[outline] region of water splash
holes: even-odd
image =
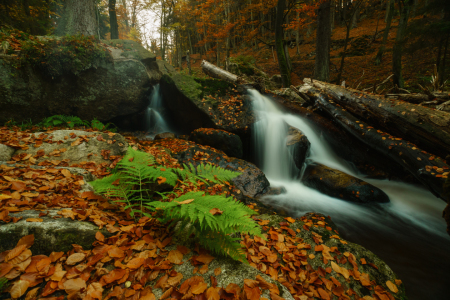
[[[163,107],[162,96],[160,92],[160,88],[159,83],[153,87],[153,90],[150,96],[150,103],[146,110],[146,128],[147,132],[151,134],[155,134],[163,132],[169,132],[171,131],[170,127],[167,122],[163,119],[162,113],[164,109]]]
[[[332,148],[320,134],[320,130],[299,116],[284,113],[271,99],[254,90],[249,90],[253,108],[259,119],[253,130],[254,148],[256,152],[256,162],[266,175],[272,186],[285,186],[287,193],[262,199],[266,204],[289,212],[294,216],[299,216],[312,211],[329,215],[341,230],[343,236],[370,249],[388,263],[406,284],[406,289],[409,299],[446,299],[450,291],[450,278],[447,273],[450,263],[447,252],[450,247],[450,239],[445,231],[446,225],[441,216],[445,203],[421,187],[393,181],[368,179],[359,173],[347,162],[336,155]],[[389,197],[392,202],[385,204],[361,204],[348,202],[332,198],[302,184],[297,176],[292,176],[291,168],[294,164],[286,149],[287,130],[285,124],[300,129],[307,137],[311,144],[310,154],[307,160],[323,164],[359,178],[383,190]]]

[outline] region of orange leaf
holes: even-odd
[[[196,295],[199,294],[203,293],[206,289],[207,288],[207,284],[204,282],[200,282],[196,285],[191,287],[191,292]]]
[[[218,292],[221,289],[218,287],[209,287],[206,292],[206,296],[207,300],[219,300],[220,298],[220,296]]]
[[[117,258],[121,258],[125,257],[125,252],[116,246],[115,245],[112,249],[108,250],[108,255],[111,257]]]
[[[66,169],[62,169],[61,172],[66,178],[71,178],[72,175],[70,171]]]
[[[70,294],[75,293],[81,290],[82,289],[86,289],[86,283],[83,279],[79,278],[75,278],[77,279],[71,279],[64,282],[63,286],[66,293],[70,295]]]
[[[135,258],[131,260],[130,260],[126,266],[131,269],[137,269],[141,266],[142,266],[145,261],[145,259],[143,258]]]
[[[95,236],[95,237],[98,241],[103,242],[105,241],[105,238],[103,234],[99,231],[98,231]]]
[[[295,219],[291,218],[292,217],[288,217],[284,219],[291,223],[295,223]]]
[[[322,288],[318,288],[318,291],[320,295],[321,299],[325,300],[329,300],[330,298],[329,294],[324,290]]]
[[[257,287],[259,285],[258,281],[249,279],[244,279],[244,284],[251,288]]]
[[[220,215],[224,212],[222,211],[221,210],[217,208],[214,208],[209,211],[212,215],[217,215],[215,214]]]
[[[167,179],[165,177],[160,176],[160,178],[159,176],[157,180],[158,184],[160,184],[165,183]]]
[[[386,284],[387,286],[392,292],[397,293],[398,291],[398,289],[396,285],[390,281],[387,281]]]
[[[33,289],[28,292],[25,298],[25,300],[32,300],[37,299],[38,292],[40,288],[38,287],[37,287]]]
[[[11,196],[3,194],[0,194],[0,201],[8,199],[10,199],[13,197]]]
[[[188,199],[180,202],[176,201],[178,204],[188,204],[194,201],[194,199]]]
[[[250,288],[246,283],[244,286],[244,290],[248,300],[259,300],[261,296],[261,291],[259,287]],[[273,297],[272,299],[274,299]]]
[[[160,300],[164,300],[165,299],[171,295],[173,291],[173,287],[171,287],[161,295]]]
[[[19,280],[15,282],[10,291],[10,294],[13,299],[16,299],[24,295],[30,284],[30,282],[25,280]]]
[[[175,264],[179,264],[181,263],[183,258],[183,254],[178,250],[171,250],[168,255],[167,258],[171,263]]]
[[[67,260],[66,263],[68,265],[73,265],[84,260],[86,256],[84,253],[75,253],[71,255],[70,255]]]
[[[220,267],[218,269],[217,267],[214,271],[215,276],[216,276],[220,275],[222,271]]]
[[[39,218],[27,218],[26,221],[29,222],[43,222],[43,219]]]
[[[21,254],[27,247],[26,243],[21,245],[19,245],[10,251],[6,256],[4,260],[6,262],[7,262],[17,256]]]
[[[30,248],[34,243],[34,236],[33,234],[22,237],[19,241],[18,240],[17,246],[24,245],[27,247],[25,248]]]

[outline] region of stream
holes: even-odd
[[[249,90],[253,108],[261,120],[254,124],[253,140],[257,164],[266,175],[272,187],[284,186],[287,192],[283,194],[262,199],[267,205],[289,211],[294,216],[298,217],[308,212],[318,212],[331,217],[338,227],[342,236],[350,241],[361,245],[372,251],[387,263],[398,275],[405,285],[408,299],[450,299],[450,260],[448,253],[450,246],[450,238],[446,232],[446,225],[441,213],[445,207],[445,202],[437,198],[424,188],[393,181],[368,179],[354,169],[352,165],[337,156],[327,142],[320,134],[320,130],[300,117],[283,112],[271,99],[254,90]],[[384,204],[358,204],[329,197],[300,183],[300,173],[291,159],[286,145],[287,129],[286,124],[299,129],[306,135],[311,144],[310,154],[307,161],[318,162],[364,180],[384,191],[389,197],[391,202]]]

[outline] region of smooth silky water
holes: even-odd
[[[171,132],[171,129],[168,123],[164,119],[161,114],[163,110],[163,105],[162,96],[160,92],[160,88],[159,83],[153,87],[153,91],[150,95],[150,102],[146,110],[145,118],[146,122],[146,130],[149,134],[154,136],[159,133],[166,132]]]
[[[398,275],[405,285],[408,299],[450,299],[450,238],[446,232],[446,225],[441,213],[447,204],[423,188],[395,181],[367,179],[344,160],[338,157],[330,146],[321,135],[319,129],[300,117],[285,113],[269,98],[254,90],[249,90],[253,107],[260,120],[255,124],[253,133],[255,154],[258,166],[263,170],[273,187],[285,186],[287,193],[261,199],[269,205],[289,212],[294,216],[298,217],[308,212],[317,212],[330,216],[337,225],[342,236],[350,241],[361,245],[372,251],[387,263]],[[294,163],[291,159],[286,146],[287,124],[299,129],[306,135],[311,144],[310,154],[307,160],[317,162],[339,170],[364,180],[381,189],[389,196],[391,202],[384,204],[357,204],[329,197],[302,184],[299,178],[300,173],[291,171]]]

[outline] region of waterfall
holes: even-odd
[[[441,215],[446,204],[423,188],[399,182],[368,179],[357,173],[350,164],[336,155],[331,147],[321,135],[319,130],[301,117],[283,112],[271,99],[254,90],[249,90],[253,108],[259,119],[255,124],[253,131],[253,140],[257,164],[266,175],[272,186],[284,186],[287,192],[281,195],[264,197],[260,200],[275,208],[281,208],[297,217],[312,211],[329,215],[341,230],[343,236],[368,248],[382,258],[404,281],[409,299],[445,299],[449,292],[450,280],[447,271],[450,267],[447,251],[450,247],[450,239],[446,232],[446,225]],[[299,129],[306,135],[311,144],[310,154],[307,160],[323,164],[359,178],[383,190],[389,197],[392,202],[385,204],[359,204],[332,198],[306,186],[290,171],[294,164],[286,148],[286,139],[287,135],[286,124]],[[430,292],[430,286],[433,286],[432,296]],[[418,245],[427,245],[426,249]],[[427,270],[425,278],[423,270]]]
[[[163,109],[162,96],[160,92],[160,88],[159,83],[153,87],[153,90],[150,96],[150,102],[146,110],[146,129],[148,133],[152,134],[156,134],[158,133],[171,131],[169,126],[162,116]]]

